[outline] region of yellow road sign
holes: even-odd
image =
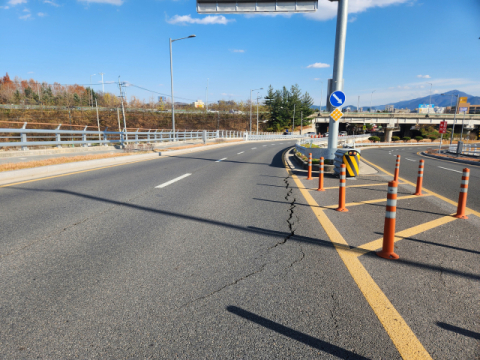
[[[329,115],[336,121],[338,121],[344,114],[337,108]]]

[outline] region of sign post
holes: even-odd
[[[333,99],[330,103],[333,107],[337,107],[341,106],[335,97],[331,96],[334,94],[338,97],[336,91],[343,90],[343,75],[346,35],[348,12],[348,0],[339,0],[338,2],[337,21],[334,58],[333,71],[333,76],[330,82],[328,98]],[[328,146],[325,158],[330,160],[334,159],[338,144],[338,122],[330,116],[329,125],[329,129]],[[346,100],[343,97],[343,102]]]
[[[442,121],[441,123],[440,121],[439,132],[441,135],[441,139],[439,147],[439,154],[440,152],[443,139],[443,134],[446,133],[447,125],[447,121]]]

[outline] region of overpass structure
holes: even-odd
[[[408,136],[412,126],[419,125],[439,125],[441,121],[446,121],[450,128],[454,123],[454,114],[429,114],[407,113],[345,113],[343,117],[338,121],[340,130],[346,130],[347,124],[377,124],[381,125],[385,131],[385,141],[390,141],[393,132],[401,132],[403,136]],[[476,131],[477,133],[480,126],[480,115],[465,114],[457,114],[455,125],[464,123],[464,128],[468,131]],[[322,113],[314,118],[314,122],[316,126],[317,133],[326,133],[329,122],[329,113]]]

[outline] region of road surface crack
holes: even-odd
[[[204,300],[207,298],[212,296],[220,292],[229,287],[233,286],[246,279],[263,271],[265,268],[267,264],[266,263],[262,265],[261,266],[261,267],[255,271],[248,274],[238,279],[237,279],[230,283],[225,285],[218,289],[206,295],[197,298],[188,302],[181,306],[180,305],[180,309],[184,308],[193,303]]]

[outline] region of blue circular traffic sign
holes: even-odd
[[[333,107],[338,107],[342,106],[345,102],[346,98],[346,95],[342,92],[344,91],[336,91],[334,92],[330,95],[329,100],[330,102]]]

